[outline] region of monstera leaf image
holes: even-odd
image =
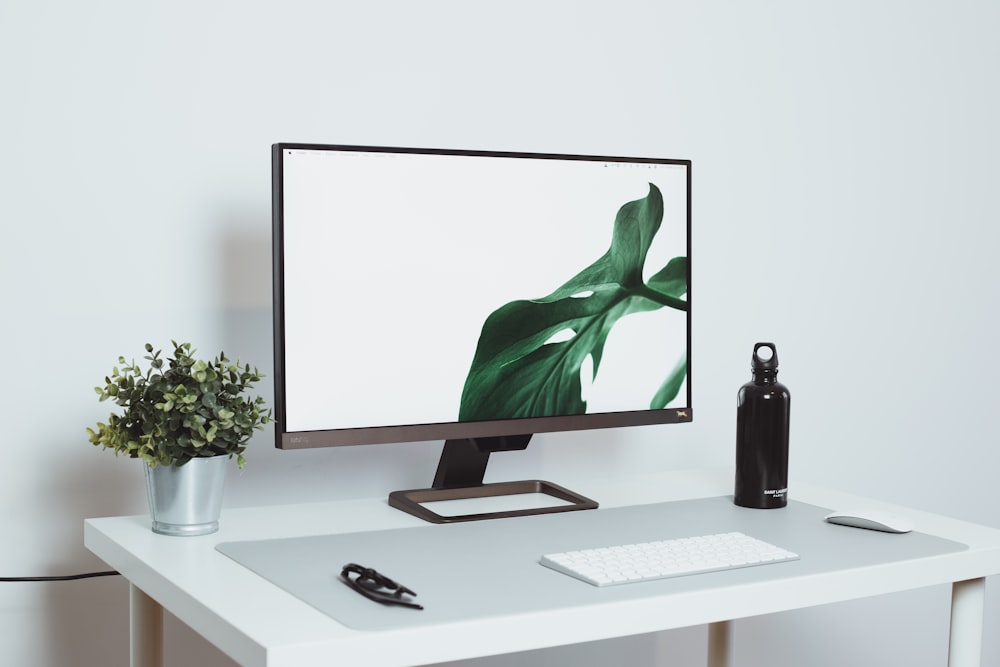
[[[588,356],[592,357],[592,377],[597,377],[607,336],[617,321],[626,315],[668,307],[686,311],[687,257],[675,257],[646,283],[642,278],[647,253],[663,219],[663,198],[658,188],[650,183],[647,197],[626,203],[619,209],[613,225],[611,245],[605,254],[549,295],[538,299],[512,301],[493,312],[485,321],[462,395],[459,416],[460,421],[586,413],[587,406],[582,397],[581,367]],[[681,358],[673,369],[665,369],[665,380],[650,402],[650,408],[662,408],[677,395],[686,373],[686,358]]]

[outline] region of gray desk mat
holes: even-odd
[[[831,525],[821,519],[831,510],[793,501],[784,509],[754,510],[736,507],[730,496],[653,504],[400,529],[218,544],[217,550],[351,629],[373,631],[403,628],[606,603],[829,572],[967,550],[966,545],[917,532],[895,534]],[[546,553],[731,531],[740,531],[791,550],[801,557],[796,561],[602,588],[598,588],[538,564],[539,557]],[[352,591],[339,577],[342,565],[351,562],[371,567],[415,591],[424,611],[377,604]]]

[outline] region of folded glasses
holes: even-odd
[[[421,605],[403,597],[404,595],[416,597],[416,593],[381,574],[374,569],[351,563],[344,565],[341,574],[342,579],[357,592],[374,601],[384,604],[402,606],[417,609],[424,609]]]

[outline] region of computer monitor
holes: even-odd
[[[391,492],[389,503],[431,521],[482,519],[479,513],[446,517],[423,508],[436,500],[540,492],[561,499],[556,506],[500,512],[501,516],[596,507],[595,501],[544,481],[482,483],[490,452],[524,449],[535,433],[689,422],[691,418],[690,223],[691,165],[689,160],[282,143],[272,146],[275,391],[276,445],[287,449],[443,440],[446,444],[431,488]]]

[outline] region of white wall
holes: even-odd
[[[694,389],[696,424],[586,436],[539,437],[528,453],[494,457],[493,474],[620,471],[732,462],[736,388],[746,380],[754,341],[775,340],[793,400],[792,483],[807,479],[1000,527],[995,489],[1000,457],[994,412],[997,377],[998,233],[1000,5],[992,1],[585,1],[159,2],[38,0],[0,4],[0,191],[4,221],[0,255],[3,447],[0,499],[4,508],[0,576],[73,572],[104,567],[82,545],[82,518],[145,511],[140,467],[89,446],[83,429],[108,413],[92,391],[119,354],[140,355],[143,343],[185,339],[209,355],[221,348],[270,370],[269,237],[269,144],[280,140],[685,157],[694,160]],[[947,589],[934,589],[738,623],[741,665],[941,664],[946,650]],[[120,578],[64,584],[8,584],[0,586],[0,657],[6,665],[126,664],[127,595]],[[227,506],[384,494],[391,489],[428,483],[439,445],[278,453],[266,432],[254,443],[246,472],[230,476]],[[476,666],[612,664],[624,650],[630,664],[692,665],[703,659],[703,629],[474,662]],[[173,621],[174,664],[228,665],[228,659]],[[994,577],[988,584],[986,665],[1000,665],[1000,590]]]

